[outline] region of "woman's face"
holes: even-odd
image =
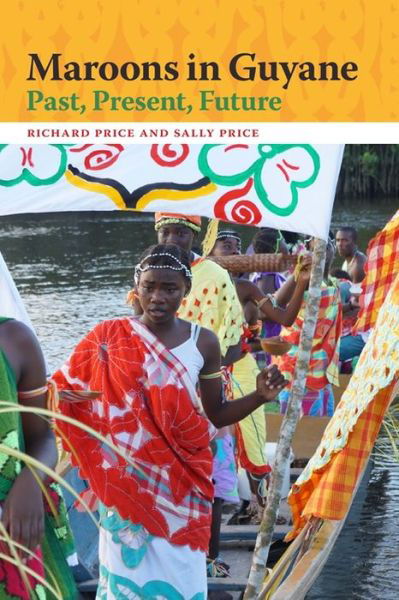
[[[226,238],[218,240],[215,245],[210,255],[216,256],[220,256],[239,255],[240,253],[239,243],[237,239],[230,237],[226,237]]]
[[[150,269],[140,274],[139,280],[137,288],[138,298],[145,317],[153,323],[163,323],[174,317],[182,301],[185,294],[188,290],[186,280],[181,272],[175,271],[171,269],[161,268],[163,269]]]

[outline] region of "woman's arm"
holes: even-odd
[[[242,358],[241,341],[239,343],[228,347],[226,354],[226,355],[221,357],[222,363],[224,366],[228,366],[233,364]]]
[[[263,296],[260,291],[254,292],[254,298],[258,305],[258,309],[267,319],[288,327],[294,323],[302,304],[304,293],[309,285],[311,263],[308,259],[303,264],[302,270],[300,271],[296,283],[293,277],[288,280],[272,297]],[[289,303],[284,307],[281,302],[280,290],[285,287],[293,290]],[[284,296],[284,289],[282,295]]]
[[[202,329],[198,346],[204,358],[204,365],[200,375],[200,386],[201,398],[204,409],[210,421],[218,428],[238,422],[264,403],[273,401],[281,390],[287,383],[275,365],[261,372],[257,377],[256,390],[250,394],[232,402],[225,401],[223,397],[221,376],[209,378],[206,376],[220,373],[220,348],[217,338],[212,332]]]
[[[22,422],[26,453],[43,463],[47,467],[54,468],[57,462],[57,453],[54,435],[47,420],[33,413],[22,413]],[[27,392],[46,386],[47,382],[44,358],[37,340],[31,331],[26,327],[25,335],[21,343],[21,354],[23,351],[23,358],[18,386],[18,392]],[[19,398],[19,404],[34,408],[47,408],[47,392],[35,397],[29,397],[29,393],[23,398]],[[43,480],[48,476],[42,472],[37,470],[38,477]]]
[[[34,549],[40,542],[44,529],[44,513],[42,491],[37,479],[43,481],[47,476],[43,471],[34,469],[24,466],[14,483],[4,503],[2,519],[12,538],[30,549]],[[13,333],[15,356],[19,358],[19,369],[17,385],[19,392],[26,392],[46,386],[46,377],[44,359],[38,343],[32,332],[21,323],[13,322]],[[22,413],[21,417],[26,453],[50,468],[54,468],[57,461],[57,453],[54,435],[51,430],[48,421],[41,417],[32,413]],[[21,405],[37,408],[45,408],[47,394],[43,393],[35,397],[29,397],[18,400]]]
[[[288,304],[292,297],[295,290],[296,284],[294,277],[291,275],[274,294],[277,301],[279,305],[284,306]]]
[[[249,281],[242,282],[238,284],[238,289],[241,303],[247,303],[252,302],[257,304],[262,317],[285,326],[291,326],[294,322],[301,307],[304,293],[308,286],[310,278],[311,264],[311,256],[305,256],[302,262],[301,268],[296,282],[294,277],[289,278],[277,292],[273,296],[275,300],[275,305],[273,305],[272,299],[267,300],[267,296],[264,295],[257,285]]]
[[[284,306],[288,304],[292,298],[295,290],[296,284],[294,276],[290,276],[284,284],[276,291],[274,295],[278,304]],[[305,274],[307,278],[307,283],[309,283],[312,263],[312,254],[308,254],[300,257],[300,273]]]

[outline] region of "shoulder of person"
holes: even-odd
[[[193,285],[198,284],[203,281],[212,281],[217,287],[220,286],[232,291],[236,295],[236,288],[233,280],[229,272],[211,259],[206,258],[197,263],[195,270],[192,269],[193,275]]]
[[[247,279],[241,279],[237,278],[236,280],[235,278],[235,284],[243,289],[250,290],[258,289],[258,288],[255,283]]]
[[[116,327],[129,325],[130,320],[137,318],[133,316],[122,316],[104,320],[96,324],[92,329],[93,330],[106,329]]]
[[[2,329],[4,334],[8,338],[12,336],[15,344],[19,346],[27,344],[37,343],[37,339],[33,331],[24,323],[17,320],[13,319],[4,323]]]
[[[86,331],[82,336],[80,343],[87,339],[91,340],[92,339],[99,341],[103,338],[105,338],[118,330],[124,330],[127,332],[131,332],[132,328],[129,320],[136,317],[132,317],[126,316],[124,317],[118,317],[102,321],[93,326],[90,330]]]
[[[245,294],[248,297],[256,296],[260,294],[260,290],[258,286],[254,283],[246,279],[236,279],[235,282],[238,291]]]
[[[32,389],[44,385],[45,381],[45,364],[42,352],[39,345],[38,339],[32,329],[21,321],[11,320],[4,324],[2,333],[5,337],[2,346],[7,356],[14,371],[18,387],[22,385],[22,389]]]
[[[198,338],[198,347],[203,355],[204,356],[210,352],[216,351],[220,351],[220,347],[219,340],[217,336],[214,332],[207,328],[201,327],[200,332]]]
[[[217,276],[225,278],[231,281],[231,279],[230,275],[228,271],[213,260],[210,258],[205,258],[202,262],[207,268],[208,269],[213,271]]]

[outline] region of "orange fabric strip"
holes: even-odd
[[[380,429],[385,413],[391,402],[399,377],[399,370],[391,384],[379,392],[359,418],[354,429],[349,435],[348,442],[344,449],[336,454],[324,469],[313,473],[312,477],[297,489],[293,488],[293,492],[288,499],[293,515],[294,529],[286,537],[286,541],[295,538],[311,516],[324,519],[339,520],[344,518],[349,507],[358,478],[368,458]]]

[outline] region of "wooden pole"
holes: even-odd
[[[304,395],[312,344],[319,308],[321,291],[326,255],[326,242],[316,238],[313,250],[313,257],[308,300],[305,311],[304,322],[300,338],[297,361],[292,386],[291,394],[281,428],[277,446],[270,487],[267,497],[267,501],[256,542],[248,583],[244,595],[244,600],[256,600],[265,577],[267,560],[280,504],[284,474],[288,464],[292,440],[300,415],[301,402]]]

